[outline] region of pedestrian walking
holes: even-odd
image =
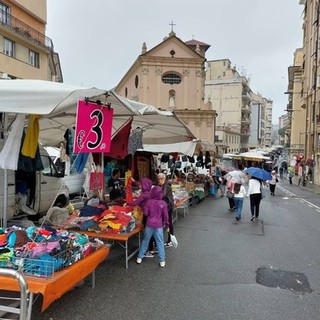
[[[272,179],[267,181],[267,182],[269,185],[270,190],[270,194],[273,196],[275,196],[275,192],[276,184],[277,183],[279,182],[278,177],[278,176],[275,170],[274,169],[271,173]]]
[[[169,232],[169,227],[168,208],[166,202],[161,198],[163,197],[162,188],[159,186],[155,186],[150,190],[151,199],[148,200],[145,206],[144,214],[147,218],[146,225],[144,232],[144,237],[141,244],[136,262],[140,265],[146,254],[151,237],[153,236],[155,240],[158,252],[159,261],[160,267],[165,267],[165,252],[163,231],[163,227],[165,227],[167,232]]]
[[[280,180],[283,180],[284,168],[282,166],[279,168]]]
[[[166,181],[166,177],[164,173],[159,173],[157,177],[158,179],[158,185],[161,186],[163,194],[163,199],[167,204],[168,209],[169,225],[170,230],[169,230],[167,242],[165,243],[165,247],[172,247],[173,245],[171,241],[171,237],[170,234],[174,234],[173,223],[173,216],[174,202],[172,190],[171,185]]]
[[[295,171],[293,167],[289,167],[288,171],[289,183],[292,184],[292,179],[294,175]]]
[[[261,193],[262,182],[260,179],[250,176],[249,182],[248,185],[248,192],[247,196],[251,197],[250,198],[250,206],[251,216],[250,221],[253,221],[254,219],[258,220],[259,216],[260,207],[260,203],[262,198]]]
[[[152,182],[150,179],[146,178],[142,178],[141,181],[141,193],[139,197],[135,200],[131,202],[127,202],[126,205],[129,206],[140,206],[142,210],[143,214],[143,226],[146,227],[147,217],[144,213],[145,212],[145,208],[147,201],[151,199],[151,197],[150,193],[152,186]],[[145,257],[154,257],[154,254],[152,253],[154,249],[153,244],[154,241],[153,236],[150,240],[149,246],[149,250],[146,252]]]
[[[221,193],[221,197],[225,196],[226,190],[226,188],[227,180],[225,176],[222,176],[221,179],[220,189]]]
[[[226,187],[227,189],[227,193],[233,193],[233,192],[235,181],[233,178],[230,178],[227,182]],[[229,205],[229,207],[228,211],[235,211],[236,209],[236,207],[235,202],[233,197],[229,197],[227,196],[228,201]]]
[[[234,195],[234,200],[236,208],[235,218],[235,222],[238,222],[240,219],[241,221],[241,215],[243,206],[244,198],[246,195],[246,191],[244,187],[241,183],[236,183],[235,182],[233,191]]]

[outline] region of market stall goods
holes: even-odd
[[[102,244],[90,242],[88,237],[79,233],[59,230],[51,227],[38,227],[33,226],[25,228],[15,226],[5,229],[0,229],[0,267],[13,269],[21,272],[25,275],[43,278],[53,277],[54,273],[70,266],[74,263],[80,260],[96,250]]]

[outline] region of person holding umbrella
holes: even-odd
[[[253,167],[245,169],[245,173],[249,175],[249,180],[248,195],[250,198],[250,206],[251,216],[250,221],[253,221],[254,219],[258,220],[259,218],[260,204],[262,197],[261,191],[262,185],[262,181],[264,181],[272,179],[271,174],[263,169]]]

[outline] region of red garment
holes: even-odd
[[[117,159],[124,159],[128,154],[128,143],[131,130],[132,120],[133,122],[133,117],[131,117],[117,132],[112,138],[111,142],[110,151],[110,152],[104,154],[107,156]]]
[[[128,202],[132,202],[133,201],[132,186],[132,180],[130,177],[127,182],[126,189],[126,200],[127,204]]]

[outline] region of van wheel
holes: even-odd
[[[60,208],[62,208],[66,206],[67,204],[67,199],[63,196],[59,196],[56,200],[54,204],[54,206],[56,206]]]

